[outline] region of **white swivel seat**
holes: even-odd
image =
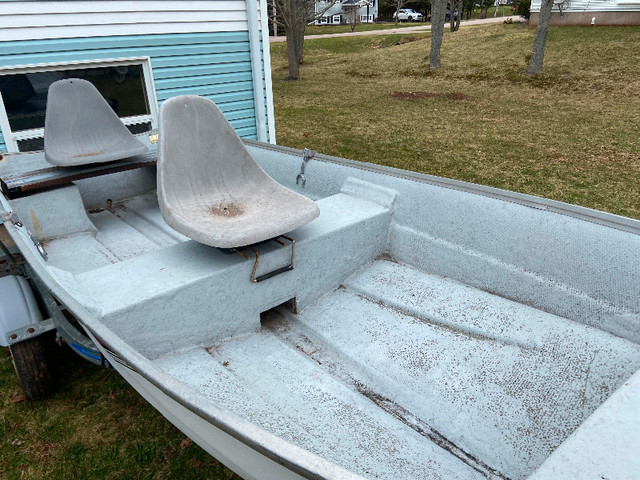
[[[49,87],[45,121],[44,148],[46,160],[53,165],[67,167],[119,160],[147,152],[148,148],[128,130],[100,93],[90,82],[79,79],[66,79],[55,82]]]
[[[308,223],[319,215],[319,208],[313,201],[284,187],[267,175],[252,157],[224,115],[212,101],[198,96],[186,95],[172,98],[163,103],[160,112],[157,187],[159,205],[164,220],[177,231],[190,238],[206,245],[223,248],[233,248],[249,245],[282,235]]]

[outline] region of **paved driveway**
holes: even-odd
[[[378,35],[412,33],[429,31],[432,25],[419,25],[419,26],[377,30],[361,31],[338,33],[332,33],[316,35],[309,35],[305,36],[305,40],[336,37],[351,36]],[[501,23],[510,18],[513,22],[520,22],[524,20],[519,16],[506,16],[504,17],[492,17],[484,19],[469,20],[461,22],[461,27],[473,25]],[[285,42],[286,36],[277,36],[275,37],[270,37],[270,43]]]

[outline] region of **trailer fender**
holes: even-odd
[[[41,333],[42,328],[38,328],[42,318],[34,295],[26,279],[21,276],[10,275],[0,278],[0,345],[7,347],[12,343],[19,341],[18,336]]]

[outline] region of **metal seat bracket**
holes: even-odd
[[[294,266],[295,252],[295,240],[289,237],[283,235],[270,239],[270,241],[274,241],[283,247],[287,246],[287,244],[278,239],[283,238],[289,241],[291,245],[291,254],[290,263],[287,265],[272,271],[256,277],[256,273],[259,263],[260,252],[251,246],[241,248],[246,248],[252,251],[255,256],[255,262],[250,279],[252,283],[258,283],[283,273],[293,270]],[[238,249],[234,248],[232,250],[247,259],[251,258],[250,257]]]

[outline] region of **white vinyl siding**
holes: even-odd
[[[248,30],[245,0],[225,0],[205,1],[199,0],[161,1],[138,0],[134,1],[0,1],[0,41],[5,41],[126,35],[208,32],[228,32]]]
[[[575,13],[594,12],[621,12],[640,11],[640,0],[565,0],[562,4],[562,11],[566,13],[577,12]],[[532,0],[531,7],[531,12],[540,12],[541,0]],[[553,12],[558,11],[558,3],[554,2]]]

